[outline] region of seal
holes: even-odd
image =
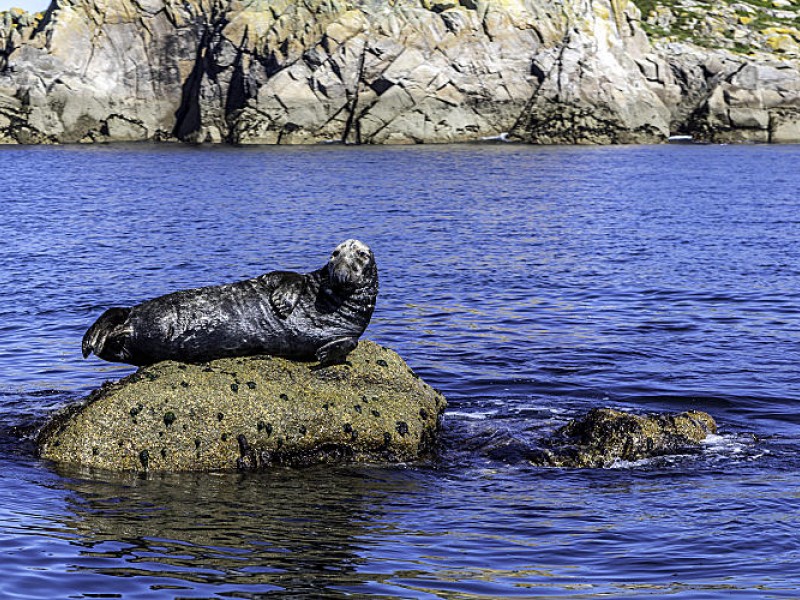
[[[325,266],[307,274],[284,271],[274,271],[255,278],[229,284],[178,291],[129,307],[113,307],[105,311],[87,331],[82,340],[82,352],[85,359],[92,353],[104,360],[142,366],[165,360],[188,362],[205,362],[216,358],[265,354],[310,360],[315,358],[324,365],[340,362],[355,348],[373,313],[378,293],[378,272],[373,253],[367,245],[357,240],[349,239],[336,246]]]

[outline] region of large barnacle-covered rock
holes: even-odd
[[[199,365],[167,361],[139,369],[135,374],[104,386],[82,402],[55,415],[38,436],[40,457],[58,462],[119,471],[197,471],[251,469],[274,465],[305,465],[345,461],[360,462],[402,462],[416,460],[430,451],[436,442],[446,401],[443,396],[420,379],[394,351],[363,340],[343,364],[328,366],[267,356],[222,359]]]

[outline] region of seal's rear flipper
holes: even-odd
[[[127,319],[131,309],[129,308],[115,307],[105,311],[87,331],[82,340],[82,354],[85,359],[92,353],[102,358],[105,358],[104,353],[110,338],[116,338],[115,341],[119,342],[120,333],[122,333],[122,328]],[[118,348],[113,349],[109,348],[115,355]],[[105,351],[105,355],[110,354]]]
[[[316,357],[322,366],[326,366],[332,364],[343,362],[349,352],[355,349],[358,343],[356,338],[339,338],[324,345],[316,351]]]

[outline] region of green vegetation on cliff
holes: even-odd
[[[709,48],[723,48],[745,54],[764,52],[786,57],[797,58],[800,54],[800,5],[796,0],[724,0],[720,1],[690,0],[633,0],[642,13],[642,26],[652,38],[668,41],[685,41]]]

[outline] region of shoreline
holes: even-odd
[[[680,146],[786,147],[800,145],[800,140],[789,142],[765,142],[751,141],[729,142],[715,142],[700,140],[684,135],[674,135],[661,142],[616,144],[592,144],[566,143],[536,144],[515,140],[481,139],[451,142],[424,142],[413,144],[359,144],[334,141],[311,142],[302,144],[285,144],[213,142],[187,142],[179,140],[154,140],[75,142],[29,143],[0,143],[0,152],[15,149],[50,148],[77,149],[85,148],[132,149],[167,148],[204,150],[209,149],[239,150],[298,149],[348,148],[353,149],[390,149],[394,150],[415,148],[420,149],[424,148],[433,149],[449,147],[457,148],[478,147],[495,147],[545,149],[555,149],[582,148],[587,149]]]

